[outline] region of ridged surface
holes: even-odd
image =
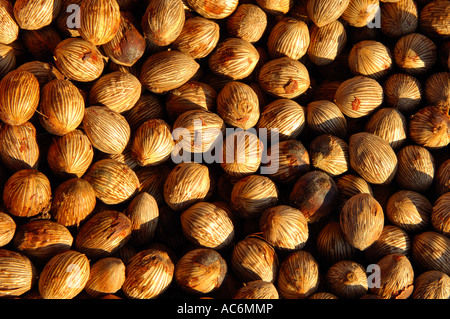
[[[2,17],[2,21],[0,25],[2,26],[0,33],[0,38],[1,38],[0,42],[4,44],[9,44],[13,42],[18,38],[19,32],[19,27],[15,19],[13,9],[13,4],[8,0],[0,0],[0,16]]]
[[[145,192],[141,192],[134,197],[128,205],[125,211],[126,216],[130,219],[132,231],[130,241],[136,245],[140,245],[150,243],[153,238],[154,238],[159,218],[159,211],[158,204],[153,196]]]
[[[173,280],[174,270],[175,266],[167,253],[163,251],[155,249],[149,249],[136,253],[131,259],[127,265],[126,270],[126,279],[122,287],[122,290],[127,297],[133,299],[152,299],[157,297],[167,289]]]
[[[389,106],[398,108],[399,111],[405,114],[409,114],[419,109],[422,98],[422,83],[415,77],[405,73],[395,73],[387,78],[383,85],[385,101]]]
[[[381,4],[381,15],[380,19],[381,23],[381,32],[392,38],[399,38],[407,34],[415,32],[419,24],[419,12],[416,1],[412,0],[401,0],[394,2]]]
[[[424,231],[430,224],[431,220],[432,206],[428,199],[423,195],[417,192],[409,190],[399,190],[389,197],[386,208],[386,216],[391,223],[411,233],[416,233],[420,231]]]
[[[249,281],[245,286],[244,286],[239,289],[233,297],[233,299],[254,299],[258,300],[269,299],[279,299],[279,294],[276,286],[272,283],[261,280]]]
[[[42,219],[38,220],[32,220],[22,225],[17,230],[13,242],[15,248],[19,251],[32,258],[41,262],[46,262],[52,257],[71,248],[73,241],[73,237],[68,229],[64,226],[54,221]]]
[[[430,189],[435,177],[435,163],[433,155],[426,148],[416,145],[408,145],[403,148],[397,153],[398,163],[398,169],[396,175],[396,182],[403,188],[412,190],[423,193]]]
[[[274,101],[262,108],[260,118],[256,126],[258,130],[263,129],[267,129],[267,138],[271,138],[271,131],[278,131],[278,137],[280,140],[293,139],[297,138],[303,130],[306,124],[306,112],[305,108],[293,100],[282,98]]]
[[[89,82],[95,80],[100,77],[104,69],[105,65],[104,57],[95,45],[91,44],[91,43],[80,38],[67,38],[60,42],[55,49],[54,54],[55,63],[57,67],[68,79],[81,82]]]
[[[337,188],[338,186],[339,194],[339,207],[341,210],[345,203],[345,202],[353,196],[360,193],[367,193],[373,196],[373,192],[371,187],[369,183],[367,183],[364,179],[357,175],[349,173],[337,178],[336,183]]]
[[[241,217],[246,218],[257,217],[261,215],[264,210],[273,206],[278,202],[278,190],[276,184],[268,177],[260,175],[249,175],[238,180],[232,189],[231,196],[231,204],[233,208]]]
[[[237,37],[252,43],[260,40],[266,30],[267,24],[268,23],[267,16],[263,9],[259,6],[254,4],[246,4],[244,3],[239,5],[233,13],[227,20],[226,29],[229,34],[233,37]]]
[[[227,212],[219,207],[211,203],[201,202],[193,205],[183,212],[180,217],[182,229],[185,236],[195,244],[205,248],[220,249],[229,245],[234,240],[234,226],[232,221]]]
[[[225,124],[222,118],[218,114],[211,111],[207,111],[202,109],[190,110],[185,112],[178,116],[174,123],[172,132],[176,144],[174,150],[193,153],[202,153],[208,151],[222,139],[225,132]]]
[[[349,164],[348,144],[343,139],[329,134],[317,136],[310,144],[308,151],[312,166],[327,173],[333,177],[346,173],[350,165]]]
[[[348,0],[348,5],[342,15],[342,19],[346,21],[350,25],[354,27],[364,27],[375,18],[377,13],[379,9],[380,4],[379,0]]]
[[[144,62],[142,66],[140,80],[143,86],[153,93],[163,93],[179,87],[189,81],[201,66],[189,55],[182,52],[173,50],[160,52],[150,55]]]
[[[61,8],[61,0],[45,0],[33,1],[23,0],[15,1],[14,8],[14,17],[21,29],[30,30],[35,30],[40,29],[48,25],[55,19],[59,12]]]
[[[17,226],[15,222],[9,214],[2,212],[0,212],[0,247],[2,247],[8,244],[13,239]]]
[[[15,55],[14,48],[11,46],[0,43],[0,58],[1,56],[0,65],[0,79],[4,77],[6,75],[11,71],[15,69],[17,64],[17,60]]]
[[[92,163],[94,155],[94,151],[91,143],[88,137],[80,130],[77,129],[63,136],[55,138],[50,145],[47,155],[48,164],[53,173],[59,176],[66,177],[82,177]]]
[[[195,11],[202,16],[209,19],[223,19],[227,17],[233,13],[239,4],[239,0],[187,0],[187,4]]]
[[[221,162],[221,166],[224,171],[231,176],[236,177],[242,177],[248,175],[255,174],[259,168],[261,163],[263,150],[264,147],[262,143],[258,138],[256,134],[244,131],[236,131],[226,137],[223,143]]]
[[[185,291],[196,294],[205,294],[213,291],[220,287],[226,276],[228,270],[226,262],[218,252],[212,249],[204,248],[192,250],[183,255],[177,263],[175,269],[174,278],[180,288]]]
[[[120,26],[121,18],[119,4],[114,0],[82,0],[80,8],[80,26],[79,31],[82,38],[96,46],[104,44],[112,40],[118,31]]]
[[[167,112],[171,118],[175,119],[184,112],[195,109],[202,109],[210,111],[214,111],[216,107],[216,102],[218,91],[211,86],[209,84],[192,80],[177,88],[168,92],[165,102],[165,105]]]
[[[30,122],[26,122],[21,125],[11,125],[3,124],[0,128],[0,157],[3,164],[9,169],[14,172],[22,169],[33,168],[38,168],[40,152],[36,137],[36,129]]]
[[[132,132],[134,132],[146,121],[150,119],[157,118],[163,119],[165,116],[165,109],[164,102],[157,96],[151,93],[147,92],[142,92],[140,97],[133,107],[129,110],[123,113],[123,115],[128,123]]]
[[[74,250],[69,250],[53,257],[45,266],[40,274],[38,286],[39,292],[43,299],[72,299],[78,295],[84,288],[89,278],[90,270],[89,259],[83,254]]]
[[[85,115],[82,123],[85,134],[86,134],[91,142],[93,147],[107,154],[119,154],[123,152],[129,142],[131,135],[131,130],[129,125],[124,116],[117,112],[111,110],[105,106],[91,106],[85,109]]]
[[[95,298],[102,297],[108,294],[114,294],[120,290],[125,280],[125,265],[119,258],[111,257],[107,257],[101,259],[94,263],[90,269],[90,277],[86,284],[85,289],[87,294]]]
[[[380,137],[370,133],[362,132],[351,135],[349,142],[349,154],[351,167],[362,177],[368,182],[374,184],[387,184],[391,183],[395,176],[398,166],[397,156],[389,144]]]
[[[410,118],[409,125],[409,135],[412,140],[419,145],[431,150],[440,149],[446,147],[450,142],[450,115],[442,109],[432,106],[423,108],[418,111]]]
[[[393,53],[395,62],[400,69],[405,72],[414,76],[417,76],[423,74],[431,69],[436,63],[436,55],[437,48],[433,41],[424,35],[419,33],[411,33],[402,37],[396,42]]]
[[[212,72],[222,77],[225,77],[234,80],[244,79],[252,73],[256,66],[260,58],[259,53],[252,43],[238,38],[228,38],[218,43],[214,51],[208,56],[208,65]]]
[[[273,180],[278,183],[285,184],[293,183],[301,176],[310,170],[310,159],[308,151],[300,141],[295,139],[280,141],[280,142],[268,148],[267,153],[267,158],[263,157],[262,164],[266,174]]]
[[[285,14],[287,13],[293,8],[294,4],[294,0],[256,0],[256,2],[263,10],[269,14],[276,15]]]
[[[22,295],[32,288],[37,277],[36,271],[31,261],[25,255],[12,251],[4,249],[0,249],[0,267],[2,270],[0,273],[0,297],[17,297]]]
[[[368,120],[365,126],[365,131],[373,134],[378,136],[382,138],[396,151],[402,147],[406,142],[408,132],[408,128],[407,121],[404,115],[396,108],[392,108],[384,107],[375,112]]]
[[[69,227],[74,226],[78,226],[87,216],[93,212],[96,204],[96,195],[94,190],[88,182],[80,178],[72,178],[60,184],[55,190],[52,202],[51,211],[52,216],[59,224]]]
[[[231,81],[225,85],[223,89],[219,93],[217,97],[217,112],[222,119],[229,125],[246,130],[256,125],[259,119],[260,113],[259,102],[258,97],[254,90],[248,85],[244,83],[235,81]]]
[[[339,221],[332,221],[324,226],[319,233],[317,238],[316,245],[317,251],[321,261],[330,266],[342,260],[352,260],[356,255],[356,250],[345,238],[340,225]]]
[[[286,299],[305,299],[316,292],[318,290],[319,280],[319,265],[313,256],[308,252],[302,250],[296,251],[287,256],[281,264],[278,276],[277,283],[278,289],[281,296]]]
[[[278,257],[273,247],[261,238],[249,236],[237,242],[233,248],[231,255],[231,267],[235,275],[244,282],[259,280],[275,283],[276,278],[279,270]]]
[[[347,42],[347,34],[344,25],[339,21],[337,20],[321,27],[314,25],[310,27],[310,40],[309,47],[307,47],[307,54],[310,60],[316,65],[320,66],[329,64],[335,60],[338,55],[342,52]]]
[[[440,165],[437,171],[436,176],[436,189],[438,193],[438,195],[442,195],[448,192],[450,192],[450,159],[448,159]]]
[[[158,46],[166,46],[172,43],[180,34],[185,22],[185,13],[182,0],[153,0],[149,2],[142,20],[142,26],[145,37]]]
[[[369,289],[370,292],[379,296],[383,299],[405,299],[409,297],[412,292],[412,287],[414,280],[414,271],[408,258],[401,254],[390,254],[380,259],[377,264],[380,268],[380,287],[374,286]]]
[[[95,259],[109,257],[124,245],[127,243],[131,235],[132,227],[130,219],[123,213],[115,211],[103,211],[94,214],[89,220],[81,226],[75,238],[75,246],[78,251],[84,253],[89,259]]]
[[[345,138],[347,134],[347,120],[337,105],[332,102],[328,100],[317,100],[307,104],[306,111],[306,122],[309,127],[317,134],[331,134],[341,138]]]
[[[91,166],[83,178],[87,180],[95,190],[97,198],[106,204],[112,205],[124,202],[132,196],[139,187],[139,181],[134,171],[125,164],[124,164],[112,159],[104,159],[96,162]]]
[[[50,133],[56,135],[62,136],[76,129],[81,123],[84,117],[85,105],[84,99],[78,88],[71,82],[67,80],[55,79],[45,85],[41,91],[41,97],[39,106],[40,124]]]
[[[202,17],[194,16],[187,19],[184,24],[180,33],[172,43],[172,47],[175,49],[190,55],[193,59],[200,59],[209,55],[215,48],[219,40],[220,34],[220,27],[216,22]]]
[[[409,256],[412,246],[411,237],[406,231],[399,227],[392,225],[385,225],[382,232],[380,236],[370,247],[366,249],[365,254],[366,258],[370,261],[375,263],[385,256],[391,254],[396,253],[404,255]]]
[[[166,178],[164,185],[164,198],[167,205],[172,209],[178,211],[186,209],[195,203],[204,200],[210,189],[211,185],[209,169],[205,165],[192,162],[193,163],[181,163],[174,167]]]
[[[425,98],[429,105],[441,107],[450,107],[450,72],[438,72],[428,77],[425,83],[425,88],[424,92]]]
[[[56,68],[54,64],[49,63],[40,61],[32,61],[21,64],[17,69],[26,71],[30,72],[34,74],[39,83],[41,88],[46,84],[51,81],[55,79],[64,79],[64,77],[60,71]]]
[[[450,192],[447,192],[439,197],[434,204],[433,209],[431,215],[431,222],[434,229],[438,231],[447,236],[450,236]]]
[[[141,95],[142,89],[141,83],[139,82],[138,78],[131,74],[119,71],[115,71],[104,75],[99,78],[92,87],[89,93],[89,101],[90,105],[102,105],[106,106],[111,110],[120,113],[127,111],[134,107]]]
[[[34,75],[30,72],[16,69],[8,73],[0,82],[0,119],[4,122],[11,125],[19,125],[24,123],[31,119],[35,112],[38,106],[40,95],[39,90],[39,83]]]
[[[416,235],[413,239],[412,256],[414,261],[416,262],[418,266],[425,270],[436,270],[441,271],[450,276],[450,239],[444,235],[435,231],[426,231]]]
[[[316,25],[320,27],[328,24],[338,19],[344,12],[351,1],[349,0],[339,0],[335,1],[321,0],[308,0],[307,3],[307,12],[309,17]]]
[[[382,105],[384,94],[381,85],[374,79],[364,76],[356,76],[344,81],[338,88],[335,94],[334,102],[339,108],[343,114],[351,118],[359,118],[368,115]]]
[[[355,75],[367,76],[374,79],[380,79],[387,75],[391,70],[393,66],[393,58],[389,48],[379,41],[368,40],[364,40],[355,44],[352,48],[349,54],[349,67],[352,73]]]
[[[432,37],[441,37],[447,40],[450,36],[450,28],[449,24],[450,14],[450,3],[445,0],[436,0],[438,1],[433,1],[424,6],[420,12],[419,20],[420,26],[421,31],[425,34]]]
[[[299,96],[303,93],[307,91],[310,86],[310,78],[308,70],[301,62],[287,57],[277,58],[264,64],[261,68],[258,78],[258,82],[263,90],[274,97],[292,99]]]
[[[140,166],[154,165],[158,165],[168,160],[171,154],[175,144],[172,135],[170,127],[165,121],[158,119],[150,119],[142,124],[136,131],[133,137],[131,151],[132,156]]]
[[[164,203],[164,197],[163,193],[164,183],[166,179],[170,172],[170,167],[164,164],[162,164],[154,167],[150,166],[137,169],[136,174],[138,178],[140,183],[139,190],[141,192],[146,192],[153,196],[159,205]]]
[[[341,298],[348,299],[358,299],[368,292],[368,283],[365,268],[360,264],[356,262],[344,260],[332,265],[328,270],[326,274],[326,279],[327,285],[332,293]]]
[[[339,220],[343,234],[347,241],[354,247],[359,250],[364,251],[379,238],[382,232],[384,224],[384,219],[383,210],[380,204],[370,195],[365,193],[361,193],[350,198],[345,204],[340,213]]]
[[[431,270],[422,273],[415,279],[414,284],[414,290],[412,295],[412,299],[450,299],[450,277],[446,274],[440,271]]]
[[[10,214],[14,216],[23,217],[29,217],[34,216],[40,213],[49,206],[51,198],[51,187],[49,179],[41,172],[40,172],[35,169],[23,169],[13,174],[7,181],[4,187],[3,198],[4,204]]]
[[[267,42],[267,49],[269,54],[272,59],[283,57],[288,57],[297,60],[303,57],[306,53],[310,44],[310,36],[307,24],[303,21],[291,18],[280,20],[271,30]]]
[[[259,226],[262,233],[262,237],[276,249],[284,251],[291,251],[301,249],[305,246],[309,236],[309,232],[307,220],[300,211],[292,207],[285,205],[279,205],[267,209],[262,214],[259,222]]]

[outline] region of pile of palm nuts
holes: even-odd
[[[12,299],[450,299],[450,0],[0,0],[0,298]]]

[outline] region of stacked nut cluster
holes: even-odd
[[[1,189],[0,234],[0,297],[31,299],[116,298],[128,299],[173,298],[262,299],[449,299],[450,291],[450,0],[0,0],[0,181]]]

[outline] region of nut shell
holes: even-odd
[[[318,290],[319,280],[319,265],[315,259],[310,253],[303,250],[293,252],[284,259],[280,266],[277,282],[278,289],[281,296],[286,299],[306,299]]]
[[[0,297],[18,297],[31,290],[37,279],[37,272],[34,266],[28,257],[20,253],[4,249],[0,249],[0,266],[3,270],[0,274]]]
[[[95,259],[110,257],[130,239],[132,228],[131,221],[125,214],[115,211],[102,211],[95,214],[81,226],[75,238],[75,246],[77,250],[85,254],[88,258]]]
[[[274,97],[292,99],[297,97],[307,91],[310,86],[310,78],[308,70],[300,61],[294,60],[288,57],[283,57],[271,60],[263,65],[259,73],[258,82],[263,90]]]
[[[85,106],[85,102],[83,97],[78,88],[71,82],[67,80],[56,79],[45,84],[41,91],[41,96],[39,106],[40,123],[49,133],[60,136],[64,135],[76,129],[83,121]]]
[[[200,66],[189,54],[179,51],[173,50],[171,51],[164,51],[152,54],[143,63],[141,70],[140,80],[143,86],[151,92],[154,93],[160,94],[177,88],[184,84],[191,79],[198,70]]]
[[[82,222],[93,212],[96,205],[96,195],[94,190],[90,184],[86,180],[79,178],[72,178],[61,183],[55,190],[50,211],[53,218],[60,224],[67,227],[78,226]]]
[[[122,203],[131,198],[135,193],[139,187],[139,180],[135,172],[130,167],[125,164],[112,159],[104,159],[98,161],[93,164],[86,173],[83,178],[90,183],[94,190],[98,199],[100,199],[104,204],[112,205]]]
[[[145,192],[141,192],[134,197],[128,205],[125,211],[125,215],[130,219],[132,225],[131,242],[136,245],[142,245],[150,242],[154,238],[159,218],[159,211],[158,204],[153,196]]]
[[[90,270],[89,259],[83,254],[74,250],[68,250],[68,251],[57,254],[48,261],[40,274],[38,285],[39,293],[43,299],[73,299],[83,290],[89,278]]]
[[[381,206],[370,194],[362,193],[350,198],[345,204],[340,213],[339,220],[345,239],[354,247],[359,250],[363,251],[375,242],[380,236],[383,230],[384,222],[384,214]]]
[[[310,36],[307,24],[303,21],[291,18],[285,18],[278,22],[271,30],[267,42],[267,48],[269,56],[273,59],[284,57],[288,57],[297,60],[303,57],[306,53],[310,44]]]
[[[54,256],[71,248],[73,241],[73,237],[68,229],[64,226],[54,221],[43,219],[38,219],[36,220],[32,220],[20,226],[17,230],[13,240],[13,244],[16,249],[26,255],[33,260],[40,262],[45,262]]]
[[[129,142],[131,135],[131,129],[124,116],[117,112],[112,110],[105,106],[91,106],[86,108],[84,118],[82,123],[85,133],[88,137],[93,147],[107,154],[119,154],[123,152]]]
[[[351,167],[362,177],[369,183],[376,184],[383,184],[385,185],[391,183],[394,178],[398,168],[398,162],[396,154],[388,143],[380,137],[370,133],[365,132],[362,132],[351,135],[349,142],[349,154]]]
[[[1,79],[0,84],[0,119],[4,122],[10,125],[20,125],[30,120],[38,106],[40,97],[40,92],[39,83],[34,75],[30,72],[16,69],[10,72]]]
[[[435,231],[425,231],[413,237],[412,256],[413,260],[417,266],[426,271],[429,270],[438,270],[450,275],[450,239],[446,236]]]
[[[187,3],[192,9],[205,18],[212,19],[223,19],[227,17],[233,13],[236,9],[239,3],[239,0],[187,0]]]
[[[21,217],[31,217],[39,214],[45,209],[49,208],[51,197],[51,187],[49,179],[41,172],[35,169],[24,169],[16,172],[8,179],[4,186],[3,193],[3,202],[9,213],[14,216]]]
[[[322,0],[308,0],[306,6],[308,16],[317,26],[321,27],[330,23],[338,19],[344,12],[349,4],[349,0],[332,1]]]
[[[433,209],[431,215],[431,223],[434,229],[438,231],[447,236],[449,236],[450,234],[450,192],[447,192],[439,197],[434,204]]]
[[[2,212],[0,212],[0,247],[6,246],[9,242],[10,243],[14,236],[17,227],[16,223],[12,217],[6,213]]]
[[[8,0],[0,0],[0,16],[2,17],[0,36],[2,44],[9,44],[13,42],[18,39],[19,33],[19,27],[14,17],[13,4]]]
[[[56,18],[59,13],[62,4],[60,0],[49,0],[35,1],[19,0],[14,2],[14,16],[17,23],[21,29],[30,30],[37,30],[42,28],[52,23]]]
[[[114,294],[120,290],[125,280],[125,265],[120,259],[113,257],[106,257],[94,263],[90,269],[90,275],[85,287],[85,290],[88,295],[95,298],[103,297],[109,294]]]

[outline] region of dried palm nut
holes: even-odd
[[[419,23],[419,10],[416,1],[412,0],[398,0],[400,1],[381,3],[381,14],[380,18],[381,24],[381,32],[393,39],[397,39],[407,34],[415,32]]]
[[[53,20],[55,20],[61,8],[61,0],[36,0],[32,1],[26,0],[18,0],[15,1],[13,10],[15,19],[17,23],[21,29],[30,30],[37,30],[51,24]]]
[[[440,271],[431,270],[422,273],[415,278],[414,285],[414,290],[411,299],[450,299],[450,277],[446,274]]]
[[[423,193],[427,191],[431,186],[434,180],[435,174],[435,168],[434,157],[426,148],[416,145],[408,145],[403,148],[397,153],[398,163],[398,168],[396,176],[396,181],[403,189],[407,189]]]
[[[440,165],[437,171],[436,176],[435,186],[438,194],[440,196],[448,192],[450,192],[450,159],[448,159]]]
[[[317,26],[321,27],[330,23],[338,19],[345,11],[350,2],[352,1],[348,0],[331,1],[323,0],[308,0],[306,6],[307,12],[309,17]]]
[[[359,263],[349,260],[343,260],[336,263],[329,268],[326,274],[326,283],[332,293],[336,295],[337,297],[347,299],[357,299],[368,293],[368,282],[365,268]]]
[[[4,212],[0,212],[0,247],[6,246],[6,245],[10,243],[14,236],[16,229],[17,229],[17,225],[13,218],[8,214]]]
[[[258,42],[265,33],[268,22],[267,15],[261,7],[255,4],[248,3],[244,3],[239,5],[229,18],[227,20],[226,29],[229,35],[233,37],[240,38],[247,41],[251,43]]]
[[[90,269],[90,275],[85,287],[86,293],[90,296],[96,298],[104,297],[108,295],[117,293],[121,288],[125,280],[126,266],[119,258],[111,257],[105,257],[94,263]]]
[[[361,28],[369,25],[376,17],[380,10],[380,4],[379,0],[350,0],[341,17],[345,21],[351,26]]]
[[[366,76],[377,80],[386,76],[393,69],[393,57],[388,47],[379,41],[369,40],[364,40],[354,44],[349,54],[349,68],[354,75]]]
[[[352,246],[361,251],[363,251],[375,242],[380,236],[383,230],[384,224],[384,215],[382,207],[375,198],[369,194],[361,193],[350,198],[345,204],[341,211],[339,218],[340,225],[345,238]]]
[[[335,60],[343,51],[347,43],[347,34],[344,26],[338,19],[328,24],[321,27],[319,27],[315,24],[310,27],[310,42],[307,51],[308,58],[317,66],[321,66],[329,64]]]
[[[37,279],[38,273],[35,267],[28,257],[20,253],[5,249],[0,249],[0,266],[2,270],[0,273],[0,297],[19,297],[32,289]]]
[[[371,133],[380,137],[384,139],[392,148],[395,151],[401,148],[405,143],[407,139],[407,135],[408,131],[407,122],[405,116],[396,108],[392,108],[384,107],[375,112],[370,118],[366,124],[365,131]]]
[[[425,230],[430,225],[432,210],[432,205],[428,199],[423,195],[417,192],[409,190],[401,190],[394,193],[388,200],[386,208],[386,217],[392,224],[401,228],[409,233],[417,233]]]
[[[298,97],[307,91],[310,86],[310,78],[308,70],[302,62],[286,57],[283,57],[271,60],[262,66],[258,78],[258,82],[263,90],[267,93],[275,97],[280,98],[292,99]]]
[[[0,21],[1,19],[0,26],[0,43],[5,44],[9,44],[17,40],[19,36],[19,27],[15,19],[14,14],[13,8],[14,6],[12,2],[8,0],[0,0]]]
[[[104,203],[108,205],[113,205],[125,202],[133,196],[139,187],[139,181],[134,171],[130,167],[125,164],[112,159],[105,159],[94,162],[84,176],[83,178],[89,182],[94,189],[97,197],[99,199]]]
[[[341,83],[336,92],[334,98],[334,102],[339,108],[343,114],[351,118],[360,118],[369,115],[379,108],[383,101],[384,95],[382,86],[374,79],[366,76],[355,76]]]
[[[449,39],[450,37],[450,28],[449,24],[450,14],[450,4],[448,0],[435,0],[431,1],[421,9],[419,18],[420,30],[426,35],[434,38]]]
[[[422,83],[415,77],[405,73],[395,73],[387,78],[383,85],[385,100],[390,107],[395,107],[404,114],[409,114],[418,110],[421,104],[422,98]]]
[[[341,111],[338,106],[329,100],[317,100],[307,104],[306,111],[306,122],[309,128],[310,128],[317,134],[331,134],[341,138],[345,138],[347,134],[347,120]],[[332,100],[334,96],[333,92],[331,99]]]
[[[431,75],[426,79],[425,84],[424,94],[427,101],[429,105],[441,107],[450,107],[450,72],[439,72]]]
[[[336,183],[337,188],[338,186],[339,194],[339,211],[341,210],[347,200],[357,194],[364,193],[369,194],[373,196],[373,192],[371,187],[369,183],[367,183],[364,179],[359,176],[349,173],[341,176],[337,178]]]
[[[450,192],[447,192],[439,197],[434,204],[433,209],[431,215],[431,223],[433,227],[436,231],[440,232],[448,237],[450,234]]]
[[[310,36],[307,24],[303,21],[292,18],[285,18],[280,21],[271,29],[267,42],[267,48],[269,56],[273,59],[284,57],[288,57],[297,60],[303,57],[306,53],[310,44]]]
[[[381,234],[379,238],[369,247],[365,250],[365,254],[366,258],[372,262],[376,262],[385,256],[393,253],[409,256],[411,249],[412,245],[410,235],[406,231],[399,227],[392,225],[385,225]]]
[[[338,189],[334,181],[329,174],[319,171],[310,171],[300,177],[294,185],[290,193],[289,198],[290,204],[302,212],[309,223],[316,223],[332,213],[336,207],[338,202]]]
[[[450,238],[442,234],[435,231],[426,231],[416,235],[413,239],[412,254],[413,260],[417,266],[426,271],[429,270],[434,270],[441,271],[450,276]]]
[[[189,6],[191,8],[200,15],[208,19],[223,19],[231,15],[236,9],[239,3],[239,0],[187,0],[187,3]]]
[[[419,33],[410,33],[402,37],[396,42],[393,53],[396,65],[403,71],[414,76],[418,76],[427,72],[436,64],[437,56],[437,48],[433,41],[424,35]]]
[[[276,287],[273,283],[260,280],[256,280],[247,283],[243,287],[239,288],[239,289],[233,297],[233,299],[255,299],[259,300],[264,299],[279,299],[279,295],[278,291]]]
[[[409,137],[417,144],[431,150],[441,149],[450,144],[450,116],[446,110],[437,107],[429,106],[430,107],[425,107],[416,112],[410,119],[409,124]]]
[[[363,178],[369,183],[374,184],[381,184],[386,185],[391,183],[395,176],[398,168],[398,162],[397,157],[391,146],[384,140],[382,138],[370,133],[365,132],[361,132],[351,135],[349,142],[349,154],[351,167]]]
[[[343,174],[349,169],[349,161],[348,144],[341,138],[328,134],[323,134],[313,139],[309,146],[309,155],[312,166],[316,169],[321,170],[333,177]]]

